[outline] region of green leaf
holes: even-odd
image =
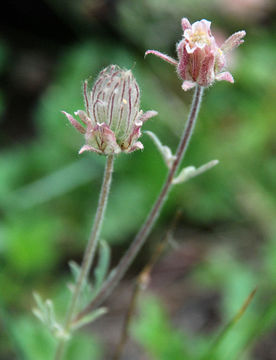
[[[75,261],[71,260],[70,262],[69,260],[69,266],[74,279],[75,284],[78,280],[81,268],[80,267]]]
[[[44,302],[38,293],[34,293],[34,297],[37,305],[39,307],[33,309],[33,314],[44,324],[46,328],[48,328],[52,335],[57,338],[62,338],[66,340],[70,339],[69,338],[69,334],[68,333],[64,331],[63,327],[56,321],[55,311],[54,310],[54,306],[52,300],[48,299]]]
[[[38,293],[34,292],[33,295],[34,298],[37,306],[39,310],[43,313],[44,311],[44,305],[43,301],[41,297]]]
[[[87,315],[82,318],[72,326],[72,330],[76,330],[94,321],[98,318],[103,315],[107,312],[107,309],[103,307],[98,309]]]
[[[94,280],[93,295],[94,297],[101,286],[106,276],[109,267],[110,261],[110,249],[106,242],[101,240],[99,250],[99,257],[97,266],[94,273]]]

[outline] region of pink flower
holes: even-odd
[[[86,143],[78,152],[91,151],[101,154],[108,155],[124,152],[128,153],[139,149],[143,149],[143,144],[138,139],[141,135],[141,127],[145,121],[158,114],[156,111],[148,111],[144,113],[140,108],[140,90],[131,70],[124,70],[115,65],[111,65],[101,71],[90,92],[87,88],[87,82],[84,83],[84,96],[86,112],[79,110],[75,113],[82,122],[77,122],[73,116],[63,111],[63,112],[71,123],[80,133],[84,134]]]
[[[246,35],[246,31],[240,31],[235,33],[227,39],[221,47],[218,46],[215,39],[212,34],[210,28],[211,22],[204,19],[196,22],[191,25],[187,18],[182,18],[182,27],[184,32],[182,40],[177,45],[178,61],[166,55],[154,50],[148,50],[144,55],[153,54],[174,65],[177,67],[177,72],[181,79],[184,80],[182,87],[185,91],[191,89],[197,84],[204,87],[207,87],[213,84],[215,80],[219,81],[224,80],[232,83],[235,81],[230,73],[223,71],[226,66],[226,59],[225,54],[238,46],[245,41],[241,39]]]

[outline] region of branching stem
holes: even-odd
[[[173,179],[186,152],[196,121],[200,106],[204,87],[196,86],[190,112],[185,128],[176,153],[176,157],[169,171],[165,182],[158,197],[145,222],[117,266],[111,273],[105,282],[97,295],[88,306],[75,317],[74,321],[77,321],[97,307],[110,295],[118,283],[122,278],[128,269],[133,260],[145,242],[156,221],[168,195],[173,185],[172,183]]]

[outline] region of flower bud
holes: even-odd
[[[79,110],[74,114],[78,116],[85,127],[75,120],[73,116],[65,112],[64,113],[73,126],[81,133],[85,135],[86,144],[80,149],[79,153],[86,151],[92,151],[100,154],[109,155],[124,152],[131,152],[140,149],[144,149],[142,143],[138,139],[141,135],[141,127],[146,120],[156,115],[156,111],[148,111],[144,113],[140,108],[140,90],[131,70],[124,70],[115,65],[111,65],[101,71],[91,90],[87,89],[87,81],[84,85],[84,96],[86,112]]]
[[[182,87],[185,91],[191,89],[197,84],[204,87],[207,87],[213,84],[215,80],[219,81],[224,80],[233,83],[234,80],[231,74],[223,71],[226,66],[226,59],[225,54],[229,51],[240,45],[243,41],[242,38],[246,35],[245,31],[240,31],[234,34],[220,47],[217,45],[216,41],[211,32],[210,28],[211,22],[204,19],[196,22],[191,25],[187,18],[182,18],[182,27],[184,32],[182,40],[177,45],[178,61],[166,55],[154,50],[147,50],[146,55],[151,53],[176,66],[179,77],[184,80]]]

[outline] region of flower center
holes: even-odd
[[[196,31],[189,36],[189,41],[193,44],[198,46],[202,48],[205,45],[209,45],[210,43],[210,39],[209,34],[203,31],[197,30],[199,31]]]

